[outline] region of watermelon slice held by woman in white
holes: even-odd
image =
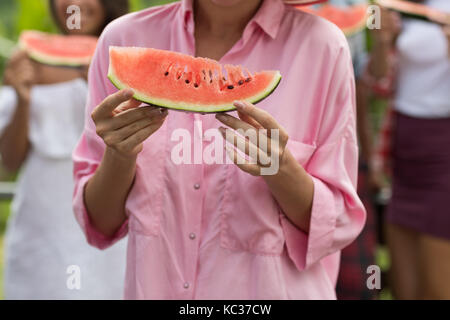
[[[11,171],[20,171],[17,191],[12,206],[12,215],[8,223],[6,242],[6,260],[4,285],[6,299],[118,299],[122,298],[125,251],[125,242],[105,252],[100,252],[87,245],[73,216],[71,205],[71,196],[73,187],[71,153],[82,131],[87,89],[86,78],[87,68],[94,50],[97,37],[108,22],[126,12],[127,1],[112,1],[88,0],[80,1],[56,0],[50,2],[55,20],[64,35],[51,35],[32,31],[24,33],[21,38],[21,50],[16,52],[7,65],[4,79],[5,85],[0,90],[0,151],[4,166]],[[81,29],[68,30],[66,26],[67,6],[77,4],[81,10]]]

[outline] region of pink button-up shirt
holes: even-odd
[[[245,65],[250,71],[279,69],[284,78],[276,92],[257,106],[271,113],[290,135],[288,149],[313,178],[315,187],[309,235],[295,227],[285,216],[262,178],[248,175],[232,164],[208,164],[194,159],[194,149],[208,146],[210,142],[204,134],[207,130],[221,126],[214,116],[171,112],[162,128],[145,142],[143,152],[138,156],[136,179],[126,204],[127,221],[113,238],[106,238],[93,228],[83,201],[84,186],[98,167],[105,149],[104,143],[96,134],[90,115],[94,107],[116,90],[107,78],[109,45],[151,47],[195,55],[192,0],[180,2],[127,15],[109,25],[101,37],[89,74],[89,91],[85,131],[74,153],[74,172],[76,184],[74,199],[75,214],[91,245],[106,249],[128,233],[128,248],[125,299],[335,299],[334,286],[338,269],[339,251],[357,237],[365,222],[365,212],[355,190],[357,171],[358,150],[355,129],[355,96],[352,64],[345,37],[337,28],[324,20],[284,5],[281,0],[266,0],[245,29],[242,37],[220,62]],[[192,136],[192,164],[176,164],[171,157],[172,149],[181,143],[172,136],[176,129],[186,129]]]

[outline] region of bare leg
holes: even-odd
[[[441,239],[423,234],[420,237],[418,251],[420,256],[419,261],[419,265],[420,293],[419,298],[424,299],[450,299],[450,241],[446,239]]]
[[[391,260],[391,265],[390,276],[394,298],[401,300],[414,300],[419,298],[419,268],[418,263],[419,255],[418,251],[419,233],[411,229],[388,223],[387,226],[387,240],[390,252]]]

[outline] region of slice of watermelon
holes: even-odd
[[[240,66],[226,65],[222,67],[217,61],[205,58],[196,58],[180,53],[149,48],[125,47],[110,47],[110,63],[108,77],[118,89],[132,88],[135,92],[134,99],[157,106],[194,112],[207,113],[214,113],[235,110],[232,102],[239,100],[254,103],[259,102],[271,94],[276,89],[281,79],[280,71],[264,71],[252,74],[247,70],[243,71]]]
[[[319,6],[297,6],[298,9],[311,13],[326,19],[338,26],[342,30],[346,36],[350,36],[358,32],[362,31],[366,27],[366,23],[367,11],[368,5],[364,4],[356,5],[345,7],[339,7],[328,4],[326,4]]]
[[[409,1],[397,0],[376,0],[376,3],[388,9],[396,11],[400,13],[406,17],[420,19],[439,24],[444,25],[450,25],[450,12],[443,12],[423,4],[415,3]]]
[[[32,59],[44,64],[59,66],[66,66],[77,67],[89,64],[95,51],[97,43],[97,38],[92,36],[74,35],[63,35],[51,34],[38,31],[23,31],[19,39],[19,44],[21,48],[25,50]]]

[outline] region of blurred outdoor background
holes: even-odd
[[[2,76],[6,60],[4,56],[8,55],[8,51],[11,50],[22,30],[29,29],[56,32],[57,30],[48,13],[48,0],[0,0],[0,80]],[[6,174],[4,170],[0,167],[0,299],[3,299],[3,264],[4,254],[3,250],[4,234],[9,213],[11,200],[9,192],[17,176]],[[378,130],[384,110],[386,106],[386,102],[382,100],[371,99],[370,115],[374,132]],[[147,7],[172,2],[175,0],[130,0],[132,12]],[[379,245],[377,251],[376,262],[385,273],[389,266],[388,256],[384,246]],[[385,288],[386,281],[382,280],[384,289],[381,293],[381,299],[390,299],[389,290]],[[370,38],[368,34],[368,45],[370,48]]]
[[[11,50],[11,46],[16,42],[22,30],[26,30],[30,29],[46,31],[57,31],[48,12],[48,0],[0,0],[0,78],[1,80],[6,60],[2,53],[7,53]],[[4,234],[9,213],[11,201],[9,191],[16,177],[6,174],[4,170],[0,166],[0,299],[3,299],[3,273],[4,269],[3,262],[4,255],[3,248]],[[132,12],[151,6],[158,5],[176,1],[174,0],[130,0]]]

